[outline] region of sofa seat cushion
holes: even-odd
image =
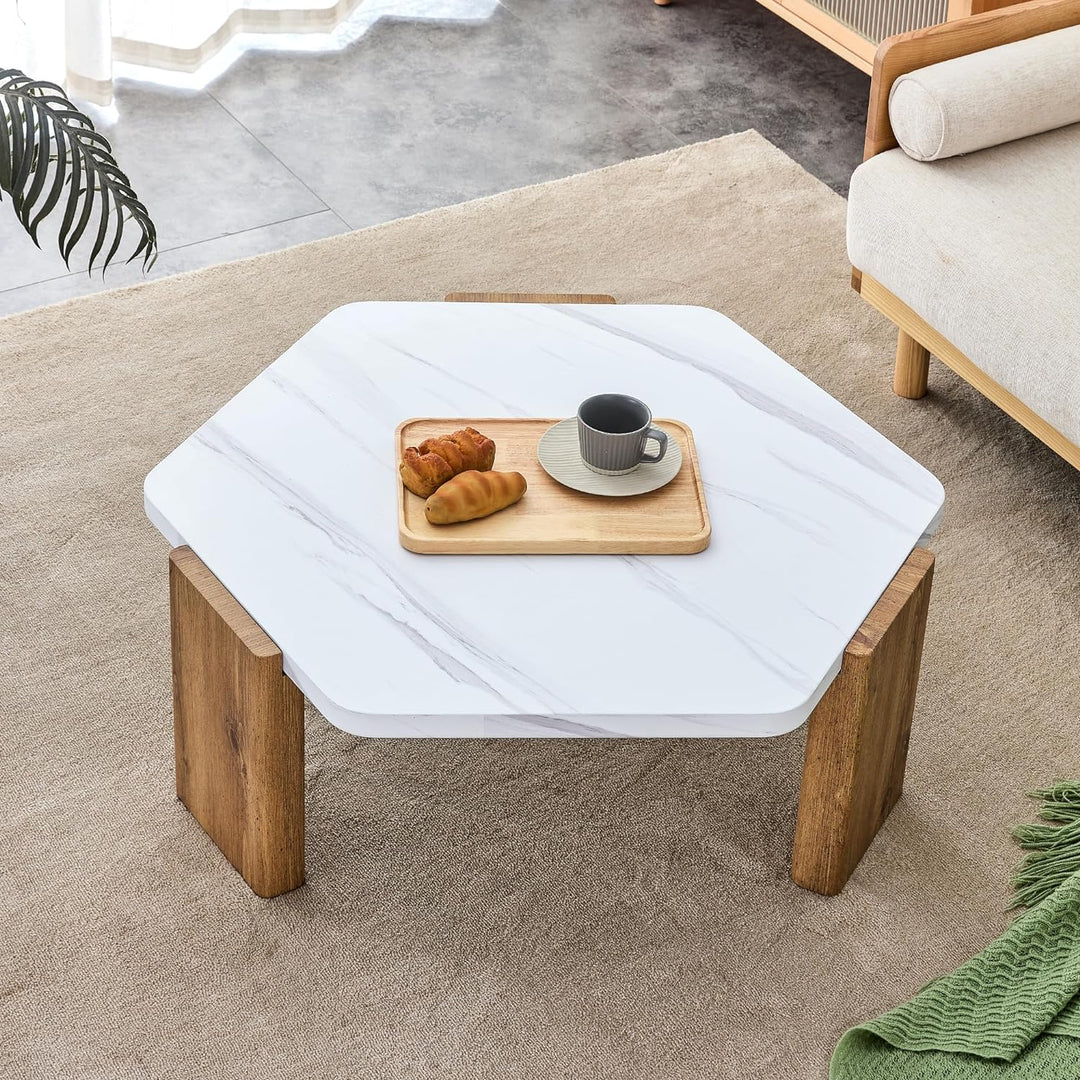
[[[848,215],[848,253],[853,266],[871,276],[922,317],[977,366],[1074,443],[1080,444],[1080,123],[964,156],[933,162],[918,162],[898,148],[875,156],[856,168],[850,185]]]

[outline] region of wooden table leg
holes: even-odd
[[[256,894],[269,898],[295,888],[304,882],[304,701],[302,693],[282,671],[282,653],[189,547],[180,547],[170,554],[170,593],[177,795]]]
[[[559,304],[571,305],[578,304],[616,304],[615,298],[607,294],[575,294],[484,292],[452,292],[445,295],[446,302],[478,302],[491,303],[498,302],[521,303]]]
[[[916,548],[902,566],[845,650],[840,672],[809,718],[804,766],[793,853],[792,878],[800,886],[828,896],[839,893],[901,794],[935,560],[928,550]]]

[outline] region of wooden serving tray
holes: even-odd
[[[405,446],[416,446],[423,440],[471,425],[497,444],[494,470],[521,472],[529,486],[521,502],[485,518],[444,526],[429,525],[424,514],[425,500],[411,493],[399,482],[399,540],[408,551],[430,554],[691,554],[707,548],[711,530],[692,433],[686,425],[672,419],[654,421],[679,443],[684,458],[681,470],[669,484],[651,493],[622,497],[599,496],[574,491],[551,478],[537,460],[537,447],[541,436],[558,420],[526,418],[427,418],[405,420],[395,432],[396,460],[400,460]]]

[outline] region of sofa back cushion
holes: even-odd
[[[1080,122],[1080,26],[1073,26],[941,62],[900,76],[891,87],[889,102],[890,123],[899,146],[913,159],[931,161],[979,150],[1075,123]]]

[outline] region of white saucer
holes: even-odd
[[[570,488],[587,493],[608,496],[629,496],[642,494],[659,489],[676,477],[682,465],[682,451],[674,436],[670,432],[665,456],[661,461],[654,463],[643,462],[631,472],[618,475],[599,474],[589,469],[581,458],[576,417],[571,417],[554,425],[541,436],[537,449],[539,463],[553,479]]]

